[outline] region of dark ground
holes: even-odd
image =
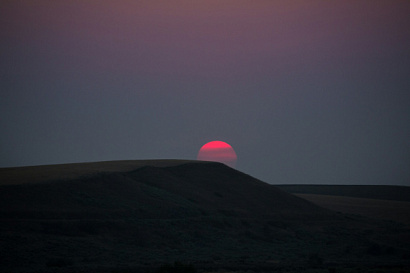
[[[83,172],[78,176],[41,181],[35,171],[29,171],[36,176],[36,183],[19,183],[15,177],[10,183],[4,182],[11,177],[8,169],[8,176],[2,176],[0,191],[0,272],[140,272],[155,271],[163,264],[178,261],[199,271],[216,272],[236,271],[275,272],[409,272],[410,248],[410,233],[407,226],[399,222],[374,220],[356,215],[333,212],[218,163],[181,162],[170,166],[142,166],[138,161],[134,170],[128,170],[132,162],[127,162],[127,168],[111,166],[110,171],[93,172]],[[176,267],[180,273],[186,268]]]

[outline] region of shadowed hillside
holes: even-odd
[[[310,216],[330,213],[300,198],[296,197],[219,163],[186,163],[177,166],[167,167],[144,166],[129,172],[104,172],[82,176],[75,179],[47,180],[43,182],[23,184],[13,181],[11,185],[1,185],[0,200],[0,206],[2,213],[25,214],[34,217],[38,214],[56,217],[60,214],[71,218],[82,218],[92,214],[96,217],[114,217],[125,214],[149,218],[199,216],[205,213],[221,213],[225,215],[247,217],[267,217],[281,215],[288,218],[291,212],[302,216],[306,212]]]
[[[21,174],[16,167],[11,175],[10,168],[1,170],[0,207],[0,272],[58,271],[111,272],[115,269],[136,272],[157,266],[166,262],[180,261],[192,263],[197,267],[210,269],[231,268],[238,270],[262,268],[273,269],[293,265],[307,268],[329,263],[374,263],[382,260],[387,264],[401,264],[409,255],[408,239],[402,240],[408,231],[404,228],[336,213],[323,208],[219,163],[188,161],[122,161],[81,164],[31,167],[22,168]],[[35,182],[29,180],[30,173]]]

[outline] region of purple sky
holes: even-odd
[[[201,145],[213,140],[222,140],[232,145],[238,156],[237,169],[270,183],[383,184],[410,185],[410,2],[405,0],[281,1],[260,0],[154,1],[94,1],[15,0],[0,2],[0,167],[108,160],[162,158],[195,159]]]

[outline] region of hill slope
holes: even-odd
[[[310,203],[219,163],[184,163],[180,165],[169,167],[144,166],[132,171],[122,172],[104,172],[80,176],[74,179],[46,180],[42,183],[38,179],[36,183],[22,184],[14,181],[8,185],[2,185],[0,193],[0,212],[4,213],[11,212],[15,214],[21,213],[27,215],[41,212],[44,217],[56,217],[60,214],[74,219],[77,217],[82,218],[90,214],[101,217],[129,214],[140,217],[172,217],[198,216],[208,212],[222,212],[227,215],[246,217],[268,217],[280,214],[287,216],[291,213],[303,214],[308,213],[310,218],[314,214],[326,214],[326,211]]]
[[[363,198],[384,200],[405,201],[410,202],[410,187],[404,186],[373,185],[315,185],[296,184],[292,185],[274,185],[283,190],[291,193],[312,194],[342,196]]]
[[[345,213],[354,214],[359,214],[371,218],[395,221],[410,225],[410,187],[402,186],[374,185],[279,185],[278,187],[325,208]]]
[[[35,183],[27,180],[27,171],[10,176],[10,170],[1,178],[0,193],[0,272],[55,271],[62,268],[66,270],[101,271],[127,267],[154,266],[164,262],[187,261],[207,267],[265,265],[271,261],[306,263],[313,253],[326,260],[376,261],[388,254],[388,262],[400,262],[402,256],[409,252],[408,241],[401,237],[408,232],[395,226],[395,233],[388,232],[391,228],[384,225],[334,213],[219,163],[207,163],[183,161],[145,161],[76,164],[71,170],[68,165],[29,167],[29,172],[35,176]],[[381,250],[377,257],[368,251],[369,246],[377,245]],[[55,179],[50,179],[50,174],[43,172],[52,169]],[[382,239],[378,234],[392,234]],[[379,231],[363,233],[371,228]],[[401,254],[391,256],[391,251]],[[109,170],[103,168],[109,165]]]

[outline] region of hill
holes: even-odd
[[[277,187],[287,192],[293,193],[327,195],[352,197],[372,199],[403,201],[410,202],[410,187],[404,186],[378,185],[316,185],[295,184],[291,185],[274,185]]]
[[[105,218],[107,208],[113,212],[130,213],[140,213],[145,217],[153,217],[153,215],[163,215],[167,217],[181,210],[181,216],[189,215],[200,216],[199,210],[214,211],[222,211],[226,214],[251,217],[279,214],[298,213],[319,214],[328,212],[310,203],[271,186],[252,177],[218,163],[207,163],[168,161],[135,161],[135,165],[128,162],[118,162],[118,166],[113,162],[94,163],[52,166],[53,172],[48,174],[49,167],[30,167],[12,179],[2,179],[0,195],[0,208],[8,208],[4,211],[16,213],[33,213],[40,212],[44,214],[49,210],[74,214],[73,217],[80,217],[81,213],[102,211]],[[32,178],[35,182],[24,183],[27,178],[26,173],[38,174]],[[49,179],[53,173],[60,173],[60,179]],[[137,168],[131,171],[123,171],[123,169]],[[69,170],[66,177],[63,173]],[[111,168],[105,169],[107,165]]]
[[[224,268],[243,270],[267,268],[271,271],[290,265],[305,268],[330,263],[376,264],[380,262],[391,265],[403,264],[410,255],[408,230],[402,227],[333,212],[219,163],[171,160],[167,161],[126,161],[29,167],[0,170],[0,272],[86,272],[122,270],[129,272],[139,272],[166,262],[180,261],[192,263],[197,267],[217,270]]]
[[[299,197],[303,198],[322,207],[335,211],[352,214],[357,214],[372,218],[400,222],[410,226],[410,187],[400,186],[376,185],[278,185],[277,187],[294,194]]]
[[[130,160],[112,161],[94,162],[47,165],[20,167],[0,168],[0,185],[22,184],[35,183],[43,183],[49,181],[64,181],[77,178],[90,176],[103,173],[124,172],[131,171],[144,166],[165,167],[174,166],[186,163],[194,163],[197,161],[185,160],[176,160],[167,159],[163,160]]]

